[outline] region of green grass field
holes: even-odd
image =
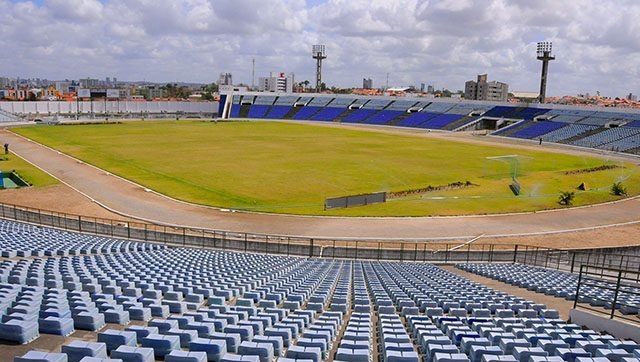
[[[10,153],[8,156],[3,155],[0,159],[0,171],[7,172],[15,171],[21,178],[27,181],[32,185],[37,187],[41,187],[58,184],[59,183],[56,179],[32,165],[21,158]]]
[[[612,183],[622,181],[630,194],[640,194],[640,173],[636,165],[615,163],[624,167],[603,171],[566,175],[564,171],[581,170],[614,163],[602,159],[496,146],[486,146],[411,135],[401,135],[369,130],[361,130],[282,122],[245,122],[147,121],[105,125],[48,126],[16,128],[15,132],[169,196],[191,202],[225,208],[270,212],[319,215],[381,216],[455,215],[528,211],[562,207],[557,202],[560,191],[576,191],[574,206],[616,200],[609,192]],[[326,198],[382,191],[398,191],[444,185],[469,181],[477,186],[456,190],[445,190],[390,200],[386,203],[336,210],[325,211],[323,207]],[[513,169],[508,162],[490,161],[487,157],[519,154],[517,177],[523,192],[517,197],[509,190]],[[590,189],[581,193],[575,188],[584,181]]]

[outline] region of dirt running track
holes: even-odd
[[[571,240],[583,247],[593,243],[600,245],[640,244],[640,198],[625,199],[618,202],[578,208],[533,213],[452,217],[315,217],[237,212],[232,212],[190,204],[171,199],[15,134],[3,129],[0,133],[1,141],[11,144],[11,151],[63,182],[67,186],[56,186],[42,190],[5,190],[14,192],[0,194],[0,202],[11,203],[32,207],[91,216],[115,218],[113,213],[123,217],[165,224],[233,231],[321,238],[367,238],[381,240],[440,239],[468,239],[481,235],[488,239],[499,237],[503,240],[529,240],[534,244],[543,245],[550,236],[554,244],[563,239],[562,246],[570,246]],[[615,235],[620,239],[613,241],[602,241]],[[557,234],[567,231],[572,233]]]

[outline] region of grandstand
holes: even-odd
[[[0,109],[0,123],[7,123],[24,122],[25,120],[9,112]]]
[[[364,97],[320,94],[308,95],[279,95],[256,93],[243,93],[222,97],[219,114],[230,114],[229,118],[274,119],[333,122],[337,123],[403,127],[445,131],[471,131],[484,129],[489,130],[491,135],[528,140],[552,142],[582,147],[635,154],[640,154],[637,131],[640,127],[640,112],[630,110],[626,112],[588,109],[575,107],[528,104],[509,104],[490,102],[413,98],[381,97]]]
[[[0,339],[25,346],[17,361],[78,361],[85,357],[146,361],[286,361],[297,360],[326,361],[494,361],[528,361],[531,355],[562,361],[576,361],[578,357],[606,357],[629,361],[640,356],[640,345],[560,319],[560,312],[540,303],[479,284],[442,267],[430,263],[321,258],[245,253],[204,248],[197,249],[78,233],[2,220],[0,226],[3,259],[0,265],[0,300],[4,307],[0,329]],[[457,267],[562,299],[575,300],[597,307],[607,307],[627,316],[639,315],[640,287],[629,283],[619,294],[614,282],[589,277],[590,287],[578,295],[579,278],[574,274],[521,263],[462,263]],[[68,336],[55,351],[35,347],[45,335]],[[91,338],[75,339],[76,331],[93,334]],[[550,253],[543,261],[548,265]]]

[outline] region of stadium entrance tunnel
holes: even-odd
[[[0,171],[0,189],[9,189],[30,186],[29,183],[24,180],[14,171],[8,172]]]

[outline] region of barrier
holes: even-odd
[[[331,198],[326,199],[324,209],[327,210],[329,209],[344,208],[367,205],[377,203],[382,203],[386,202],[386,192],[380,192],[378,193],[373,193]]]
[[[616,265],[638,269],[640,265],[640,246],[610,249],[565,250],[522,245],[482,243],[478,240],[471,243],[462,239],[435,238],[384,240],[325,238],[313,238],[297,236],[258,234],[209,229],[201,229],[146,223],[129,220],[125,221],[90,217],[31,208],[7,204],[0,204],[0,218],[24,222],[71,231],[95,234],[110,237],[152,242],[175,246],[216,249],[291,256],[295,255],[313,258],[334,258],[401,261],[417,261],[437,263],[480,262],[515,262],[574,272],[583,264],[588,263],[606,266]]]

